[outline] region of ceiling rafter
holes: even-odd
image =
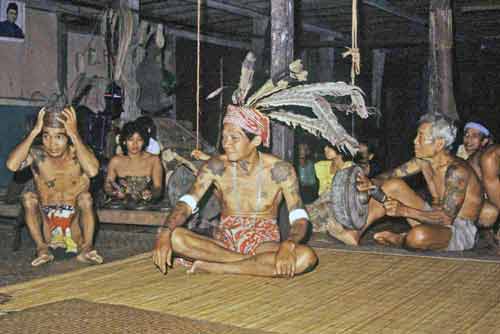
[[[254,9],[251,9],[246,7],[238,6],[216,0],[205,0],[204,4],[207,8],[211,8],[220,10],[225,11],[229,13],[253,18],[258,19],[268,19],[270,16]],[[349,41],[351,37],[339,32],[338,32],[326,27],[317,26],[317,25],[309,23],[304,23],[303,26],[304,31],[330,35],[333,37],[340,39],[344,41]],[[191,0],[186,0],[194,3],[197,1]]]
[[[422,25],[427,26],[428,24],[428,20],[419,16],[409,13],[392,4],[386,0],[362,0],[363,4],[380,9],[381,10],[406,19],[412,22],[418,23]]]

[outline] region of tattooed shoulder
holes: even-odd
[[[458,164],[451,164],[448,168],[445,175],[446,183],[452,185],[459,187],[465,187],[467,182],[468,176],[467,170],[462,166]]]
[[[468,177],[467,170],[461,166],[457,164],[453,164],[448,167],[445,175],[446,185],[445,196],[443,205],[443,209],[446,214],[450,217],[455,217],[458,213],[464,201],[467,187]]]
[[[31,150],[31,155],[35,163],[41,163],[45,160],[46,156],[44,150],[38,147],[33,147]]]
[[[222,176],[225,169],[224,161],[223,161],[217,157],[213,157],[215,158],[211,158],[207,163],[206,166],[211,173],[218,176]]]
[[[273,181],[279,184],[285,181],[291,176],[293,175],[293,167],[288,163],[284,161],[278,161],[273,164],[273,165],[271,169],[271,177]]]

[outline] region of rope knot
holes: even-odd
[[[350,56],[352,57],[352,68],[355,74],[358,75],[360,74],[360,52],[359,48],[354,48],[346,47],[347,51],[343,52],[342,55],[343,58]]]

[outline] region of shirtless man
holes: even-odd
[[[166,220],[165,224],[159,231],[153,253],[153,260],[163,273],[167,272],[167,265],[172,266],[172,254],[194,261],[190,272],[204,271],[208,272],[276,277],[290,277],[310,271],[317,264],[317,257],[311,248],[303,244],[309,223],[299,195],[298,181],[292,165],[268,154],[261,153],[256,149],[262,142],[267,146],[269,142],[269,119],[257,111],[243,107],[229,106],[224,121],[222,145],[226,154],[213,157],[201,167],[191,191],[181,198]],[[197,210],[197,204],[212,184],[215,188],[222,206],[220,227],[212,239],[194,233],[181,226],[191,214]],[[288,238],[281,242],[277,222],[278,206],[284,196],[290,213],[291,229]]]
[[[500,144],[496,144],[491,146],[482,154],[480,162],[481,170],[483,178],[485,190],[488,195],[489,200],[498,208],[500,208]]]
[[[124,155],[115,155],[111,160],[108,166],[108,170],[104,189],[108,195],[117,199],[122,200],[128,197],[136,202],[148,202],[159,199],[162,193],[162,182],[163,168],[159,156],[146,152],[147,144],[144,139],[148,137],[143,126],[136,122],[128,122],[123,127],[120,136],[120,145]]]
[[[90,178],[97,175],[99,164],[94,155],[83,142],[77,131],[77,121],[74,109],[54,106],[48,106],[39,112],[35,126],[29,134],[10,154],[6,163],[8,170],[16,171],[30,166],[33,173],[36,187],[36,193],[28,192],[23,195],[22,202],[25,212],[25,220],[31,235],[36,244],[37,252],[37,258],[32,262],[32,266],[37,266],[51,261],[55,258],[49,251],[49,246],[55,248],[59,246],[66,247],[66,252],[79,252],[77,259],[82,262],[99,264],[103,262],[102,257],[93,248],[93,239],[95,227],[95,222],[92,197],[89,191]],[[32,146],[34,139],[42,133],[42,146]]]
[[[358,190],[367,191],[376,187],[381,187],[377,197],[381,202],[372,197],[369,201],[367,222],[361,231],[345,229],[337,223],[337,233],[344,242],[358,246],[362,233],[376,220],[385,216],[405,217],[412,227],[408,234],[398,234],[386,231],[375,234],[374,239],[383,244],[390,244],[420,250],[444,250],[457,251],[474,248],[476,241],[477,229],[475,225],[482,205],[483,194],[478,177],[466,162],[450,154],[449,150],[455,139],[456,129],[451,122],[441,116],[429,114],[422,116],[414,143],[415,147],[415,158],[392,170],[370,180],[365,176],[358,177]],[[401,179],[422,172],[432,197],[432,206],[427,203]]]
[[[486,149],[481,156],[480,163],[483,185],[487,194],[488,199],[488,203],[491,203],[497,210],[497,216],[500,209],[500,144],[495,144]],[[497,234],[497,241],[500,241],[500,236],[498,231]]]
[[[481,178],[480,162],[480,157],[482,152],[491,142],[490,131],[486,127],[479,123],[475,122],[469,122],[464,126],[463,147],[463,152],[457,152],[457,156],[461,157],[468,161],[471,165],[476,173]]]
[[[482,124],[475,122],[468,122],[464,127],[463,147],[467,157],[466,159],[478,176],[485,189],[490,188],[491,190],[491,185],[487,184],[487,180],[483,179],[483,175],[480,162],[483,154],[492,142],[490,131]],[[491,241],[492,232],[491,228],[495,223],[499,213],[498,206],[493,205],[487,196],[483,204],[478,222],[479,226],[486,228],[486,236],[487,240]],[[500,251],[497,245],[497,251]],[[458,151],[457,154],[459,156]]]

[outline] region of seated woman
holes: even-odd
[[[325,232],[328,228],[328,223],[332,212],[330,208],[331,202],[330,190],[333,178],[339,170],[353,166],[353,163],[351,157],[342,154],[335,148],[329,144],[326,144],[324,148],[324,153],[327,160],[317,161],[314,166],[316,176],[319,182],[319,189],[318,193],[319,197],[312,203],[306,206],[314,232]]]
[[[314,167],[317,179],[319,180],[319,186],[318,195],[321,196],[325,191],[329,190],[332,182],[332,180],[338,170],[350,167],[354,164],[345,156],[341,154],[338,150],[329,144],[324,146],[324,153],[327,160],[319,161],[315,163]]]
[[[123,127],[120,134],[120,146],[124,155],[115,155],[111,160],[108,166],[108,170],[104,189],[107,195],[111,197],[115,202],[120,202],[127,207],[132,208],[137,208],[160,198],[162,193],[162,180],[163,170],[159,156],[144,151],[148,145],[147,141],[149,138],[143,127],[139,124],[135,122],[128,122]]]

